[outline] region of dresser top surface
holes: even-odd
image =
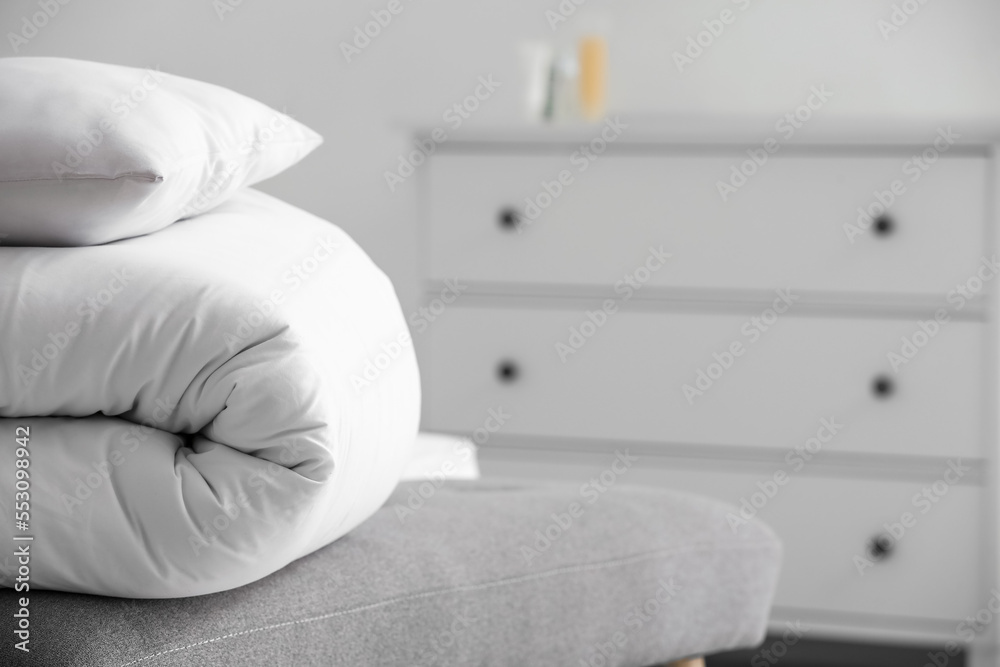
[[[770,139],[781,145],[820,146],[930,146],[940,137],[956,145],[978,146],[1000,144],[1000,119],[967,118],[943,119],[861,118],[832,120],[813,117],[804,121],[794,117],[794,110],[791,116],[680,117],[609,114],[604,120],[592,123],[564,123],[476,124],[471,121],[456,129],[444,124],[425,124],[416,126],[415,133],[418,137],[445,136],[443,143],[472,145],[493,144],[500,145],[535,144],[570,145],[589,142],[603,136],[617,144],[730,145],[762,145]]]

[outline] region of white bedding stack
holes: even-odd
[[[31,536],[30,583],[31,587],[137,598],[179,597],[212,593],[253,582],[347,533],[382,506],[407,464],[419,421],[420,397],[416,360],[396,295],[388,279],[342,230],[282,201],[239,186],[216,188],[208,210],[145,235],[127,234],[132,169],[125,174],[78,174],[62,181],[70,198],[103,197],[117,187],[108,227],[86,237],[111,233],[133,236],[100,245],[73,247],[0,247],[0,435],[10,443],[0,448],[0,509],[7,518],[28,505],[28,526],[0,521],[0,541]],[[293,163],[318,144],[316,134],[288,119],[285,126],[300,145],[271,155],[262,143],[248,153],[216,136],[200,143],[211,147],[194,166],[196,178],[209,185],[222,174],[241,185]],[[80,230],[64,228],[69,217],[46,228],[47,245],[74,245]],[[192,156],[157,181],[155,159],[139,190],[192,171]],[[9,242],[37,243],[30,229],[0,220]],[[172,199],[170,206],[186,211],[203,193],[197,188]],[[28,162],[24,136],[10,137],[10,119],[0,127],[0,148],[16,140]],[[0,166],[0,190],[16,198],[18,182]],[[14,587],[17,565],[9,559],[0,572],[0,583]],[[30,474],[28,495],[16,496],[18,467]],[[43,184],[51,196],[62,192],[59,179]],[[53,67],[77,67],[76,62],[47,59]],[[28,434],[20,450],[12,445],[16,434]],[[5,95],[4,70],[0,64],[0,100]],[[212,95],[236,95],[211,86]],[[48,209],[69,211],[72,201]]]

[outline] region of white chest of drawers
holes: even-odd
[[[481,445],[485,473],[584,482],[626,445],[640,460],[628,482],[667,486],[723,498],[770,523],[786,542],[786,564],[774,611],[774,622],[801,621],[821,636],[942,644],[953,640],[969,650],[974,664],[994,664],[994,623],[967,633],[960,624],[988,604],[997,580],[997,357],[995,237],[997,170],[993,135],[936,128],[862,135],[845,130],[770,149],[754,135],[726,127],[670,130],[631,127],[608,144],[597,127],[558,131],[516,130],[470,133],[440,145],[421,173],[422,258],[428,301],[440,295],[446,281],[458,281],[462,294],[414,331],[425,383],[425,428],[473,435]],[[505,418],[484,428],[489,412],[502,409]]]

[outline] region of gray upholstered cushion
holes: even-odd
[[[409,513],[406,502],[419,507],[420,483],[403,484],[377,515],[345,538],[256,583],[223,593],[189,599],[140,601],[32,591],[30,657],[13,650],[10,632],[0,655],[2,664],[122,666],[283,665],[415,666],[648,665],[687,656],[753,645],[762,639],[779,568],[780,546],[770,530],[755,522],[733,531],[726,519],[727,507],[699,497],[619,485],[600,493],[572,487],[475,482],[423,486],[424,505]],[[9,625],[16,594],[8,590],[2,594]]]

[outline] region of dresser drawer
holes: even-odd
[[[570,160],[571,148],[560,154],[438,154],[429,161],[429,278],[506,283],[611,286],[642,262],[649,246],[660,246],[673,255],[666,268],[653,274],[649,284],[662,287],[754,290],[790,286],[805,291],[920,294],[943,294],[973,274],[983,252],[987,159],[955,146],[914,181],[906,162],[923,147],[863,156],[845,156],[844,152],[777,153],[723,203],[716,182],[728,180],[732,166],[748,158],[741,148],[725,154],[690,151],[686,153],[606,154],[582,171]],[[892,231],[883,235],[870,228],[851,242],[843,226],[856,224],[859,209],[875,202],[874,191],[889,191],[896,179],[906,188],[891,207]],[[521,234],[504,224],[504,210],[522,211],[545,190],[542,183],[556,181],[564,169],[573,179],[531,225],[521,225]]]
[[[487,412],[500,406],[512,417],[503,425],[504,433],[562,437],[791,449],[815,435],[825,417],[843,425],[823,451],[970,457],[981,456],[982,405],[977,396],[983,385],[985,343],[982,324],[950,320],[894,374],[886,355],[901,352],[901,337],[913,338],[920,329],[916,321],[783,316],[764,332],[749,326],[751,314],[660,313],[622,310],[612,316],[573,354],[556,352],[557,342],[569,346],[571,326],[582,331],[586,315],[576,310],[451,307],[419,337],[425,381],[425,425],[428,429],[469,433],[481,426]],[[744,352],[725,367],[726,353],[739,340]],[[684,385],[704,393],[685,392]],[[758,331],[756,341],[746,333]]]
[[[832,478],[793,474],[758,511],[757,516],[771,526],[784,542],[785,554],[775,605],[787,609],[782,616],[796,618],[799,610],[861,614],[865,623],[876,623],[872,615],[884,615],[897,624],[899,618],[939,619],[954,622],[976,612],[990,592],[976,585],[981,571],[982,550],[976,539],[982,530],[981,488],[964,484],[949,486],[936,502],[913,498],[944,475],[944,465],[939,474],[922,481]],[[774,469],[746,472],[723,468],[700,467],[682,468],[641,458],[621,482],[654,486],[719,498],[737,507],[760,490],[757,484],[771,478]],[[571,460],[564,452],[483,450],[480,458],[484,476],[553,480],[578,485],[606,468],[614,455],[575,455]],[[885,532],[884,523],[898,531],[904,511],[914,516],[886,557],[878,562],[867,552],[871,539]],[[871,567],[855,557],[871,560]]]
[[[787,551],[775,604],[792,608],[808,608],[865,614],[957,620],[979,609],[981,591],[977,586],[980,569],[980,489],[974,486],[948,486],[944,494],[935,501],[914,497],[936,480],[917,482],[807,477],[793,477],[758,514],[783,538]],[[669,478],[674,485],[696,493],[709,493],[738,505],[760,490],[756,484],[766,478],[747,475],[692,475],[685,479],[675,473]],[[886,524],[901,535],[883,560],[876,560],[868,550],[873,538],[886,534]],[[900,523],[905,512],[913,516],[908,529]]]

